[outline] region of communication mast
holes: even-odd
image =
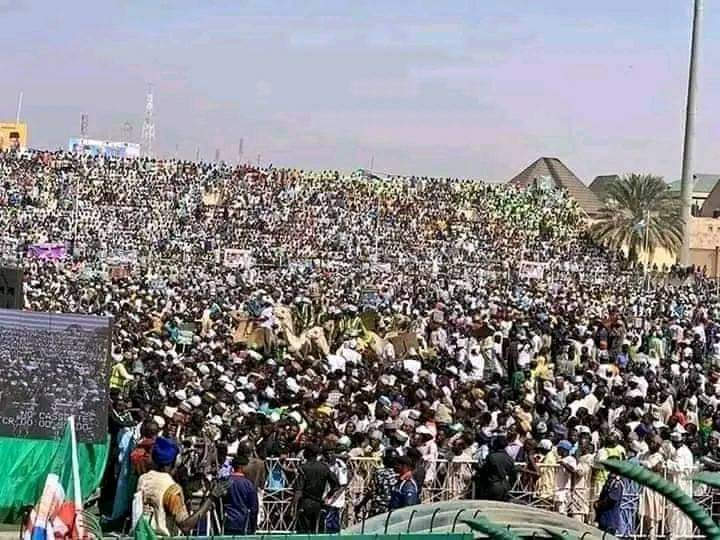
[[[144,119],[141,137],[142,155],[146,157],[152,157],[153,153],[153,145],[155,138],[155,129],[153,117],[153,98],[152,87],[150,86],[147,93]]]
[[[81,139],[84,139],[83,140],[87,138],[88,128],[88,115],[84,113],[82,114],[81,115],[81,127],[80,125]]]
[[[133,127],[131,123],[127,120],[123,125],[122,129],[123,135],[123,140],[126,142],[130,142],[132,138]]]

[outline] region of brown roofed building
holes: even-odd
[[[700,210],[699,215],[701,217],[707,217],[711,218],[720,217],[720,182],[718,182],[704,201]]]
[[[612,184],[620,180],[620,176],[616,174],[609,175],[603,175],[597,176],[589,186],[590,190],[598,196],[601,200],[605,200],[607,192],[607,187]]]
[[[720,180],[720,175],[716,174],[707,174],[699,173],[693,175],[692,201],[693,209],[693,215],[699,215],[701,211],[700,209],[704,207],[705,201],[709,198],[711,193]],[[682,181],[678,180],[669,184],[669,190],[680,197]],[[712,209],[710,209],[710,216],[712,216]]]
[[[526,188],[534,186],[567,190],[568,194],[578,202],[588,215],[596,214],[603,206],[599,198],[568,168],[559,159],[550,157],[541,157],[526,168],[511,180],[510,183],[520,188]]]

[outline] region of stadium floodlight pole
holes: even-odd
[[[690,265],[690,228],[692,195],[694,186],[693,167],[693,157],[695,137],[696,100],[697,86],[697,75],[700,52],[700,39],[703,9],[703,0],[694,0],[694,11],[690,58],[686,113],[681,186],[681,216],[683,220],[682,229],[683,233],[679,261],[682,266],[686,267]]]
[[[16,124],[20,123],[21,114],[23,101],[23,91],[20,91],[18,99],[18,101],[16,113]]]

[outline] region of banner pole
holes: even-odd
[[[73,487],[74,495],[74,502],[77,514],[82,511],[82,497],[80,479],[76,436],[75,423],[75,416],[70,416],[68,420],[70,425],[71,442],[72,464]]]

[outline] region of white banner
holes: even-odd
[[[519,267],[519,274],[520,278],[529,279],[543,279],[544,275],[545,268],[547,263],[543,263],[528,261],[521,261]]]
[[[240,268],[247,269],[252,268],[253,262],[250,250],[244,249],[225,248],[223,258],[223,263],[225,267],[234,268]]]

